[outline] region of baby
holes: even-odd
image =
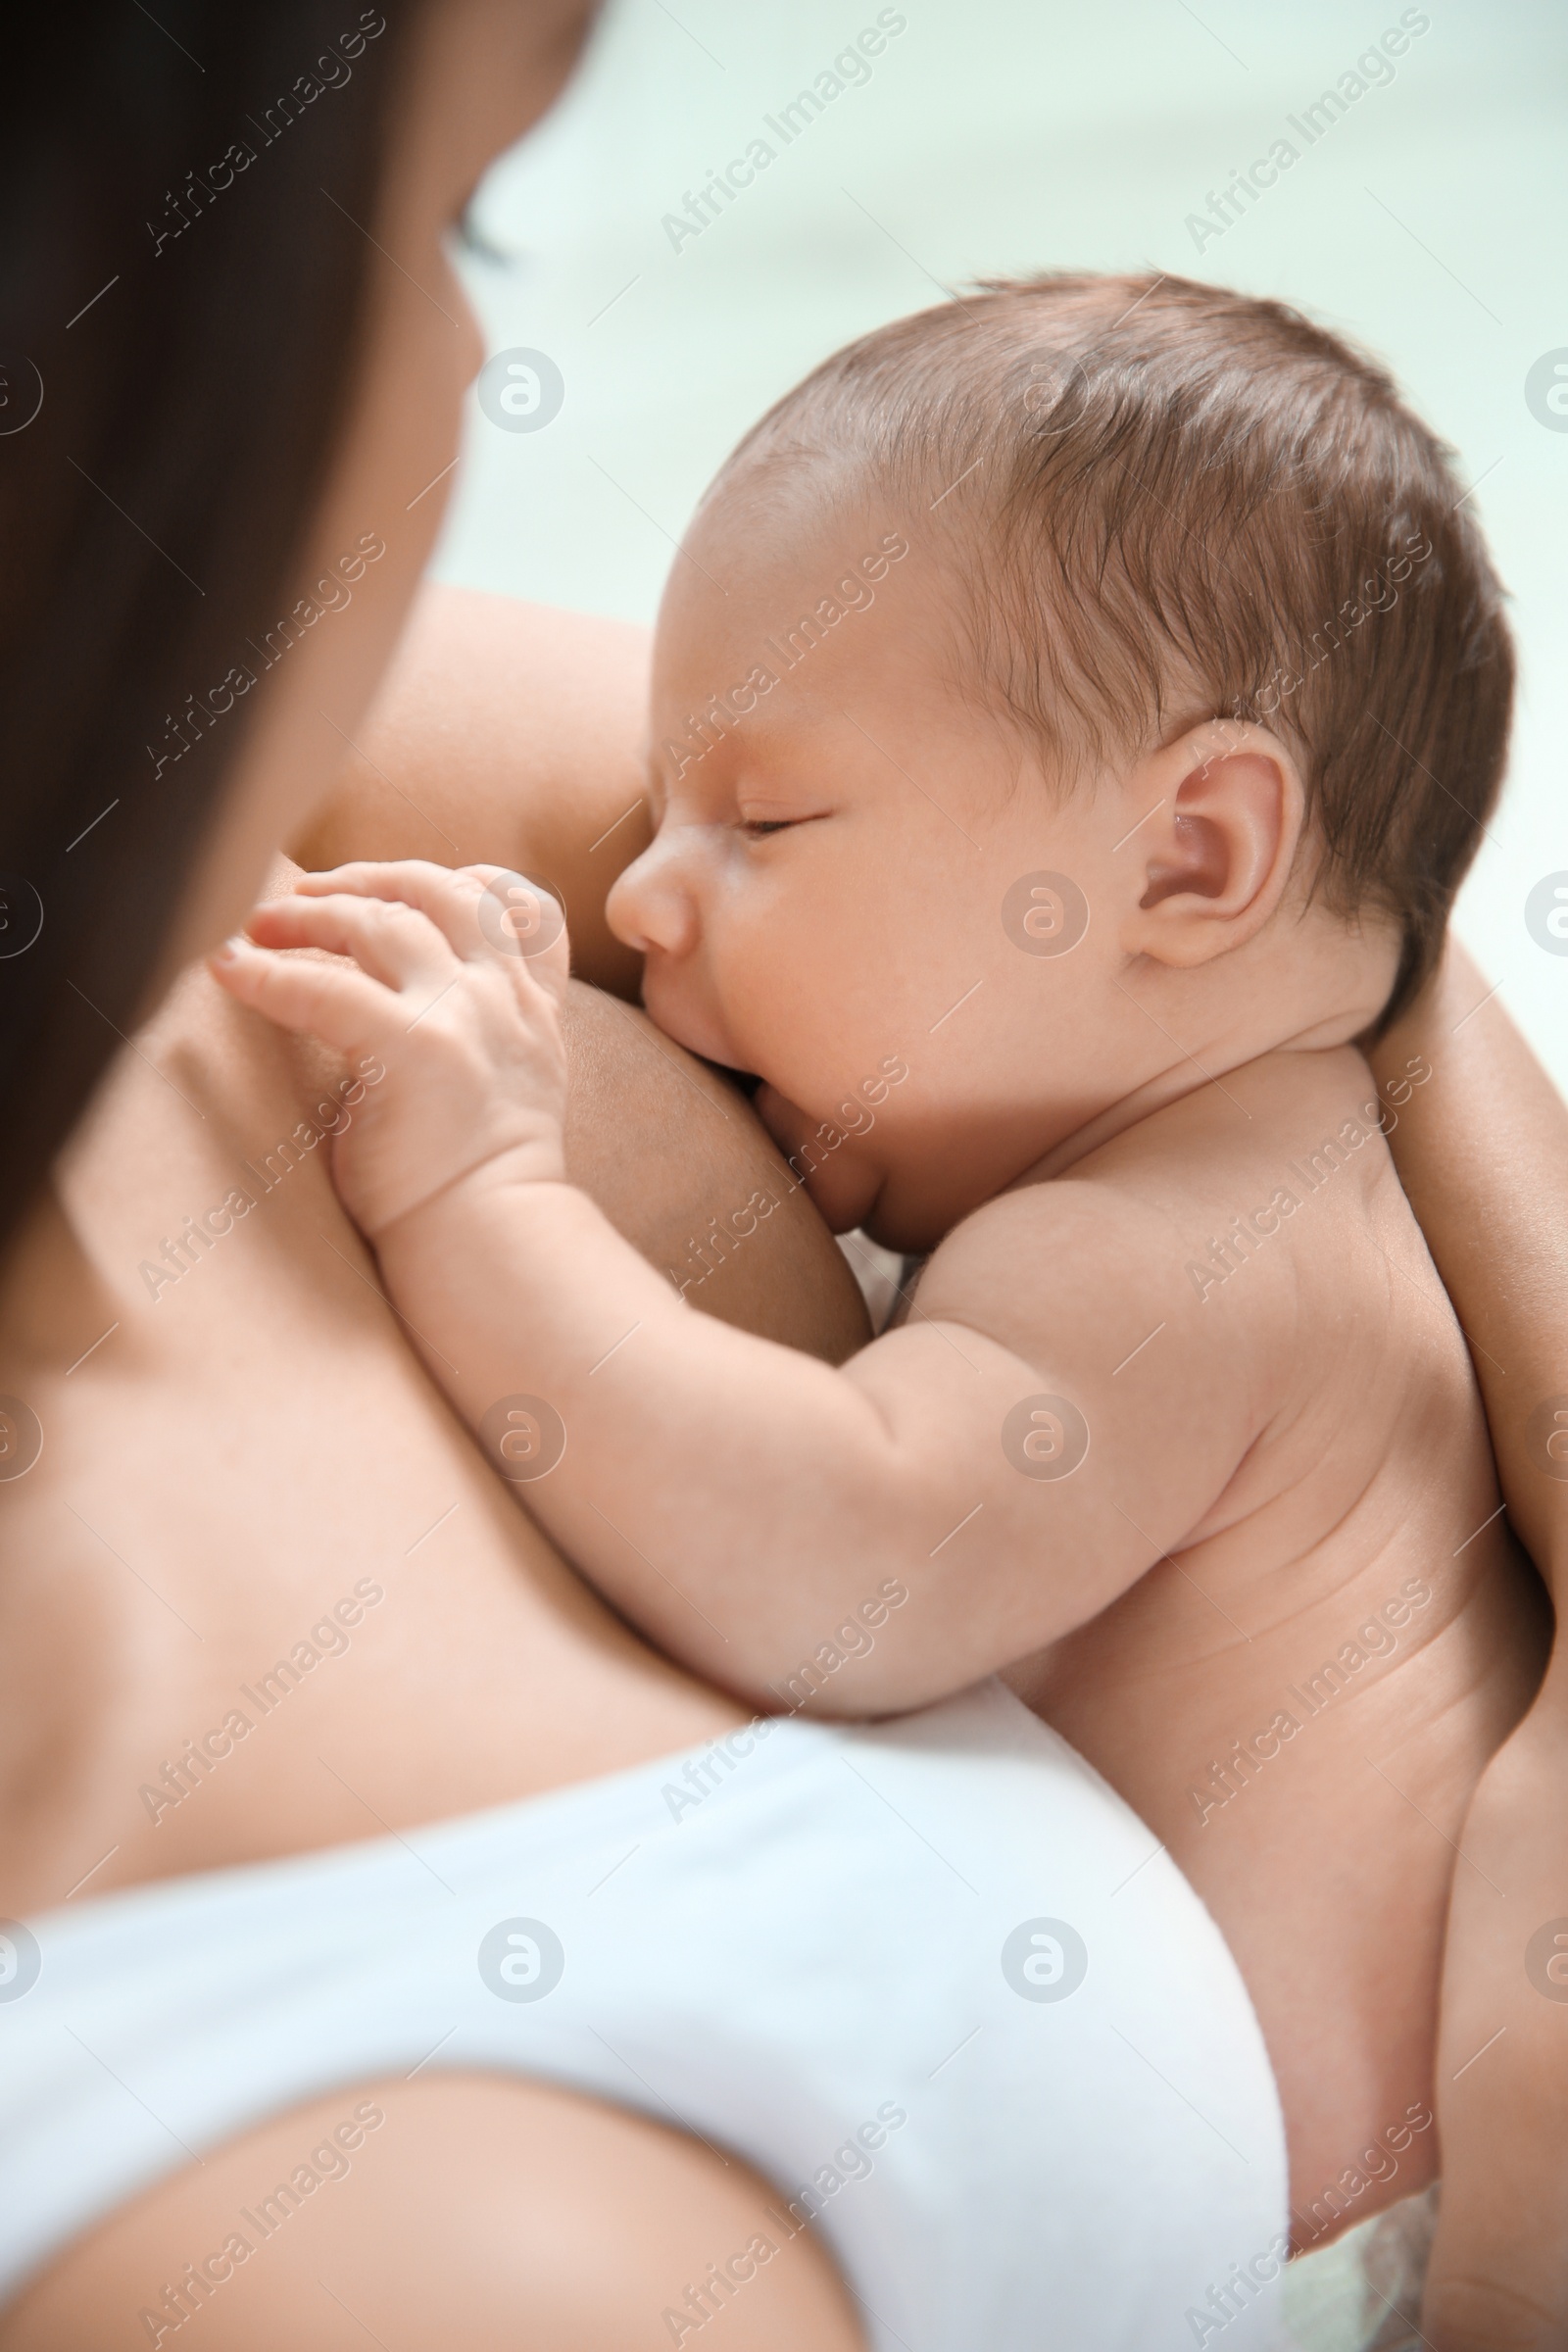
[[[825,364],[748,435],[708,495],[681,550],[658,624],[650,787],[657,836],[610,894],[612,928],[645,956],[645,1004],[671,1039],[760,1082],[756,1104],[831,1226],[926,1259],[906,1318],[838,1368],[711,1320],[634,1251],[564,1174],[563,910],[515,873],[412,864],[343,867],[262,908],[215,966],[244,1003],[386,1066],[387,1078],[335,1147],[335,1178],[438,1382],[565,1553],[659,1642],[755,1704],[871,1714],[916,1707],[1000,1670],[1127,1794],[1200,1889],[1252,1982],[1290,2118],[1298,2245],[1388,2200],[1345,2187],[1346,2145],[1406,2151],[1431,2119],[1435,1989],[1455,1839],[1479,1767],[1529,1700],[1536,1664],[1466,1353],[1383,1141],[1426,1063],[1380,1095],[1358,1049],[1424,981],[1502,774],[1513,674],[1498,587],[1440,447],[1376,368],[1283,307],[1179,281],[1060,278],[999,286],[881,330]],[[740,1248],[774,1199],[721,1203],[710,1247]],[[1250,1967],[1262,1916],[1294,1923],[1291,1970]],[[1339,1839],[1336,1869],[1303,1870],[1302,1804]],[[1432,2177],[1432,2133],[1407,2156],[1396,2196]]]

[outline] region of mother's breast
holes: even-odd
[[[578,1583],[490,1469],[426,1379],[332,1190],[327,1162],[332,1125],[358,1108],[352,1073],[295,1051],[193,975],[117,1066],[96,1112],[12,1260],[0,1308],[0,1392],[21,1401],[43,1443],[24,1475],[0,1479],[0,1651],[9,1702],[0,1712],[0,1909],[20,1914],[72,1892],[364,1837],[600,1773],[710,1737],[739,1711],[659,1660]]]

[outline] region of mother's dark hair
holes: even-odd
[[[19,10],[0,85],[0,1241],[8,1237],[136,1012],[249,722],[249,699],[218,713],[228,673],[259,675],[343,414],[366,311],[369,240],[406,4],[387,17],[353,0],[158,0],[155,18],[131,0]],[[193,696],[209,712],[181,731],[171,728]]]

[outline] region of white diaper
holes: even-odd
[[[1428,2256],[1436,2224],[1439,2188],[1436,2182],[1423,2193],[1406,2198],[1342,2235],[1331,2245],[1290,2263],[1285,2278],[1285,2315],[1297,2352],[1419,2352],[1427,2339],[1419,2333],[1420,2307]]]

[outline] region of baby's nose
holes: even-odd
[[[689,953],[696,943],[698,925],[695,903],[684,872],[676,836],[679,829],[664,827],[648,849],[622,872],[607,896],[606,914],[611,931],[625,945],[645,955],[655,950],[676,956]]]

